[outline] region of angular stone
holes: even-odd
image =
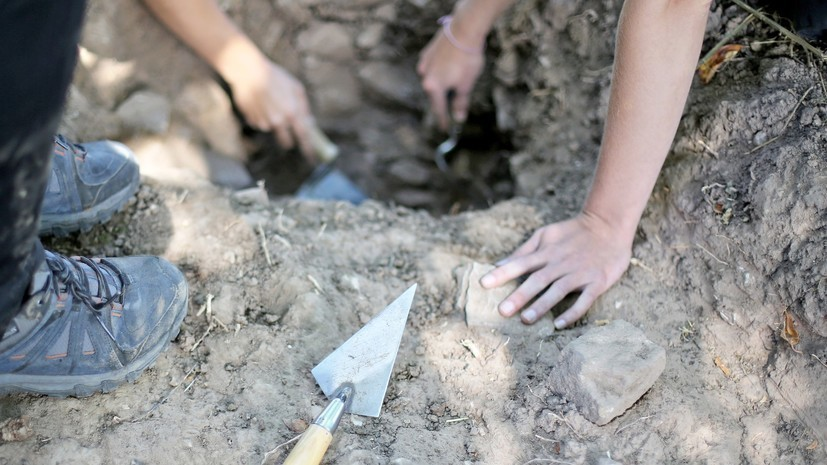
[[[246,155],[241,139],[240,125],[233,113],[230,99],[217,83],[212,80],[202,80],[187,84],[175,100],[175,111],[183,116],[200,134],[213,150],[242,161]]]
[[[382,40],[386,27],[383,23],[374,23],[366,26],[359,34],[356,39],[356,44],[359,48],[366,49],[371,49],[379,45]]]
[[[518,322],[518,318],[505,318],[500,315],[497,306],[516,289],[516,282],[511,282],[495,289],[484,289],[479,282],[482,276],[495,268],[493,265],[474,262],[456,269],[455,274],[458,286],[458,292],[456,300],[456,308],[465,312],[466,324],[471,327],[480,326],[494,328],[500,328],[514,321]]]
[[[346,66],[319,60],[309,56],[303,63],[307,81],[316,116],[322,118],[340,116],[358,110],[362,105],[358,82]]]
[[[405,184],[413,186],[425,186],[431,179],[433,172],[421,163],[411,157],[407,157],[399,160],[392,164],[388,171],[389,175],[394,178]]]
[[[150,91],[138,91],[129,96],[116,110],[116,114],[121,120],[125,130],[135,133],[142,133],[159,134],[163,133],[169,128],[171,108],[170,104],[165,97]]]
[[[337,61],[345,61],[350,60],[354,57],[353,40],[345,26],[337,23],[315,23],[310,25],[308,29],[299,34],[297,38],[297,45],[299,50],[307,54],[330,59]]]
[[[372,62],[360,69],[359,76],[365,86],[374,93],[390,101],[412,109],[418,109],[425,100],[414,68],[400,65],[394,65],[383,62]]]
[[[550,390],[572,401],[583,416],[597,425],[605,425],[634,404],[656,381],[665,368],[665,350],[647,338],[643,332],[626,321],[616,320],[607,325],[592,329],[563,348],[559,362],[552,370],[549,379]]]

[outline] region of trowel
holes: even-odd
[[[311,143],[317,159],[320,163],[315,168],[309,177],[304,181],[295,194],[297,198],[323,200],[343,200],[357,205],[368,198],[342,171],[334,167],[333,163],[339,155],[339,149],[337,145],[330,141],[317,125],[314,123],[309,126],[308,131]]]
[[[324,393],[330,400],[326,407],[313,421],[286,459],[283,465],[319,465],[332,439],[333,435],[344,413],[375,417],[379,416],[417,285],[414,284],[352,336],[311,370],[314,377]]]

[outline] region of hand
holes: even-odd
[[[253,65],[246,67],[243,73],[239,73],[228,80],[235,102],[248,124],[261,131],[273,131],[280,145],[286,149],[293,148],[297,142],[303,155],[314,162],[315,156],[308,129],[315,123],[310,111],[308,100],[304,86],[286,70],[266,58],[262,58]]]
[[[521,320],[531,325],[570,293],[577,291],[581,293],[577,300],[568,310],[555,320],[555,326],[559,329],[571,324],[584,315],[595,299],[617,282],[627,268],[631,258],[631,238],[625,239],[605,221],[594,215],[585,212],[572,219],[548,225],[539,229],[522,245],[506,259],[498,263],[498,267],[481,278],[481,284],[486,288],[494,288],[523,275],[529,274],[528,278],[509,296],[499,304],[498,310],[503,316],[510,317],[522,309]],[[523,309],[535,296],[539,296],[529,307]]]
[[[448,111],[452,111],[453,118],[459,122],[464,122],[466,118],[472,89],[484,65],[484,57],[482,51],[478,53],[471,53],[457,49],[445,36],[442,30],[439,30],[420,55],[417,71],[422,79],[422,86],[429,98],[432,110],[437,118],[439,126],[444,130],[448,130]],[[453,102],[453,108],[448,109],[446,99],[447,92],[452,89],[456,92]]]

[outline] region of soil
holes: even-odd
[[[827,464],[827,234],[827,100],[823,63],[757,21],[732,40],[747,47],[706,85],[696,81],[670,155],[642,219],[629,269],[574,328],[554,332],[547,322],[498,330],[469,327],[455,305],[455,268],[473,261],[491,263],[508,254],[538,227],[576,213],[589,185],[605,113],[619,0],[521,1],[497,23],[488,48],[490,68],[475,94],[475,110],[483,132],[496,131],[506,168],[486,168],[486,183],[502,184],[485,205],[460,202],[438,187],[425,199],[415,179],[386,174],[406,157],[437,175],[429,163],[434,137],[424,129],[424,104],[415,93],[392,97],[358,79],[359,105],[344,116],[315,99],[325,129],[348,150],[338,165],[375,198],[357,207],[343,202],[303,201],[271,191],[271,197],[215,185],[193,159],[215,152],[242,161],[263,146],[242,136],[225,97],[211,92],[209,72],[132,1],[92,1],[79,70],[63,129],[82,141],[105,136],[127,141],[142,162],[143,184],[136,198],[108,223],[83,234],[45,241],[46,246],[65,253],[97,255],[157,254],[177,264],[188,277],[191,304],[178,338],[136,382],[83,399],[17,395],[0,398],[0,464],[49,464],[280,463],[293,440],[326,403],[309,370],[414,282],[419,284],[380,418],[345,416],[323,461],[329,464],[597,464],[602,463]],[[354,61],[396,66],[402,77],[415,84],[414,57],[434,29],[433,20],[449,8],[446,2],[401,1],[297,2],[220,2],[262,47],[309,83],[322,81],[308,56],[325,52],[287,47],[314,21],[336,22],[357,36],[368,22],[385,21],[384,40],[372,49],[352,51]],[[570,402],[552,393],[547,377],[563,347],[595,325],[614,318],[629,321],[667,351],[666,369],[652,388],[630,409],[603,427],[587,422]],[[131,93],[148,90],[170,101],[169,124],[156,131],[138,130],[115,110]],[[747,16],[727,2],[713,4],[704,52]],[[193,119],[177,93],[196,84],[206,86],[197,103],[216,101],[223,111]],[[417,206],[398,200],[424,200]]]

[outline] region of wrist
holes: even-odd
[[[239,35],[227,41],[227,45],[222,49],[210,63],[214,70],[231,86],[247,78],[252,75],[261,75],[258,71],[264,68],[269,61],[268,58],[245,36]]]
[[[587,201],[580,214],[583,217],[590,223],[599,225],[599,228],[612,237],[621,242],[631,246],[637,227],[641,215],[631,211],[614,210],[614,211],[603,209],[598,206],[592,205]]]
[[[458,2],[451,16],[450,31],[457,40],[466,47],[476,49],[482,50],[485,44],[486,38],[493,25],[496,15],[492,16],[487,12],[485,8],[474,8],[473,2],[465,0]]]

